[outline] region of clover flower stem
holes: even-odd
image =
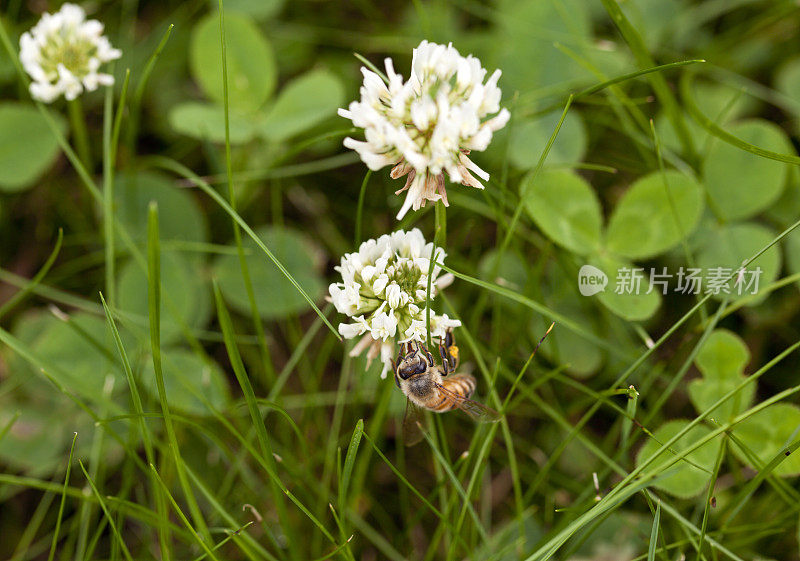
[[[365,202],[366,187],[373,171],[368,170],[362,182],[358,201],[356,217],[354,246],[358,247],[362,240],[363,212],[364,200]]]
[[[91,173],[92,169],[91,153],[87,128],[80,96],[68,102],[68,112],[73,135],[76,152],[87,170]]]
[[[435,205],[435,238],[436,244],[443,248],[446,244],[446,233],[447,229],[446,214],[446,207],[442,201],[437,201]]]
[[[435,202],[435,230],[433,247],[431,252],[427,286],[426,287],[426,339],[428,347],[432,347],[430,322],[431,318],[430,296],[431,292],[431,281],[436,260],[435,258],[436,246],[443,247],[446,241],[446,207],[442,201]]]
[[[116,305],[115,260],[114,217],[113,193],[114,173],[114,154],[115,150],[112,146],[113,96],[113,88],[106,88],[104,99],[102,168],[103,172],[103,223],[105,267],[105,289],[108,296],[108,300],[112,306]]]

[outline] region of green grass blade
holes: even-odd
[[[80,459],[78,461],[79,465],[96,498],[98,503],[103,511],[114,536],[116,539],[127,561],[134,561],[112,517],[109,512],[106,504],[84,466]]]
[[[373,171],[368,170],[365,175],[361,185],[357,206],[354,240],[354,248],[358,248],[362,240],[363,218],[363,210],[365,199],[367,185]]]
[[[417,489],[407,478],[383,453],[378,447],[369,435],[368,433],[364,432],[363,435],[378,455],[395,474],[405,486],[421,500],[425,506],[439,518],[444,520],[444,515],[428,500],[426,496]]]
[[[206,542],[194,528],[191,523],[181,509],[157,472],[155,466],[151,464],[150,467],[156,479],[159,483],[177,515],[198,544],[203,550],[207,556],[216,561],[219,561],[212,550]]]
[[[383,81],[388,84],[389,80],[385,73],[382,71],[371,62],[359,53],[355,52],[352,54],[370,70],[380,76]]]
[[[16,411],[11,417],[4,427],[0,431],[0,443],[6,435],[10,432],[14,425],[21,415],[22,412]]]
[[[433,440],[428,431],[423,430],[422,433],[433,453],[438,463],[442,468],[453,486],[463,501],[473,521],[478,532],[485,543],[489,538],[486,529],[475,511],[470,499],[452,469],[449,463]]]
[[[141,114],[141,107],[146,85],[158,59],[166,44],[175,25],[170,23],[153,53],[149,57],[141,76],[134,91],[130,106],[130,117],[129,121],[130,125],[127,130],[126,141],[129,150],[132,154],[135,153],[135,144],[138,133],[138,127]]]
[[[647,557],[647,561],[654,561],[660,524],[661,512],[661,502],[659,499],[653,521],[650,537],[650,539]]]
[[[168,41],[175,24],[169,24],[154,52],[149,57],[138,83],[132,100],[134,107],[140,108],[146,85],[158,59]]]
[[[194,522],[199,528],[205,539],[210,540],[210,535],[195,497],[185,475],[184,466],[171,415],[164,382],[162,367],[160,332],[160,313],[161,290],[160,261],[160,242],[158,218],[158,208],[156,202],[151,202],[148,210],[147,247],[148,269],[148,312],[150,327],[150,345],[158,395],[168,440],[168,447],[171,454],[182,490]]]
[[[53,534],[50,550],[48,556],[48,561],[53,561],[56,551],[56,547],[60,531],[67,495],[67,490],[69,487],[69,482],[77,433],[74,433],[73,439],[70,448],[63,487],[61,497],[55,528]]]
[[[662,74],[658,72],[646,74],[672,125],[677,134],[685,153],[692,159],[696,159],[696,155],[694,143],[677,102],[665,80]],[[656,66],[641,36],[627,18],[616,0],[601,0],[604,7],[630,48],[639,66],[647,68]]]
[[[504,287],[478,279],[457,271],[441,263],[437,263],[441,268],[458,278],[507,298],[525,306],[561,325],[588,341],[600,347],[621,358],[627,358],[621,352],[617,346],[597,336],[585,329],[569,318],[536,301]]]
[[[195,486],[199,489],[201,493],[207,500],[214,510],[218,512],[225,522],[231,525],[237,525],[238,523],[234,517],[228,512],[220,502],[208,488],[206,484],[202,482],[196,473],[187,465],[187,473]],[[242,534],[242,539],[248,544],[246,545],[254,550],[264,559],[271,561],[278,561],[278,558],[274,556],[268,551],[256,540],[251,536],[247,534]],[[251,555],[249,550],[246,550],[246,554],[253,560],[255,555]]]
[[[346,455],[339,488],[339,507],[343,512],[346,508],[347,493],[357,453],[364,429],[364,424],[363,419],[359,419],[354,429]]]
[[[214,281],[214,292],[217,309],[218,320],[222,330],[229,359],[235,375],[244,395],[260,446],[262,455],[266,462],[265,468],[269,476],[270,486],[275,504],[284,529],[291,531],[288,520],[288,515],[281,492],[296,504],[332,542],[336,543],[334,538],[328,531],[304,505],[292,495],[277,475],[273,450],[259,409],[257,400],[237,347],[235,341],[235,335],[230,317],[224,302],[223,296],[218,284]],[[289,539],[290,547],[297,547],[291,545],[293,540]]]
[[[211,551],[216,551],[221,548],[225,544],[239,536],[242,532],[254,523],[253,521],[250,521],[245,524],[239,528],[234,531],[227,530],[229,535],[211,548]],[[194,559],[193,561],[201,561],[209,555],[206,553],[204,553]]]
[[[63,229],[59,228],[56,243],[53,249],[45,262],[41,268],[20,291],[15,294],[0,306],[0,318],[4,317],[6,314],[33,292],[50,270],[59,254],[62,246],[63,238]]]
[[[308,303],[328,327],[331,332],[340,340],[342,339],[338,332],[316,305],[306,292],[267,247],[238,213],[209,185],[193,172],[178,162],[169,158],[155,157],[151,160],[159,167],[176,173],[188,179],[206,193],[234,219],[276,266]]]
[[[574,98],[571,94],[566,102],[561,115],[539,158],[535,167],[532,173],[531,183],[533,183],[540,172],[560,131],[567,114],[573,102]],[[498,259],[494,268],[494,275],[489,278],[492,278],[496,276],[500,261],[508,246],[524,207],[526,207],[521,200],[516,209],[500,246]]]
[[[266,342],[266,334],[258,307],[251,277],[242,242],[241,232],[236,221],[232,220],[234,239],[238,254],[242,278],[245,288],[251,313],[251,318],[259,343],[264,370],[267,375],[267,385],[274,382],[276,378],[275,370],[270,352]],[[218,0],[219,24],[222,65],[223,102],[225,137],[225,157],[229,204],[234,211],[236,210],[236,197],[234,185],[230,137],[229,98],[228,86],[226,45],[223,0]]]
[[[702,544],[704,543],[707,533],[709,515],[716,485],[721,465],[724,458],[727,446],[727,439],[723,439],[717,455],[712,475],[710,479],[707,491],[702,521],[698,551],[697,552],[697,561],[701,561],[702,557]]]
[[[102,294],[99,294],[109,327],[121,360],[130,392],[134,409],[139,425],[139,429],[145,451],[145,456],[149,465],[156,461],[153,445],[153,437],[147,424],[141,398],[129,359],[110,310]],[[168,525],[160,525],[158,529],[159,542],[162,551],[168,551],[170,541]],[[166,500],[162,492],[157,492],[155,499],[157,512],[161,519],[167,519]]]
[[[687,73],[682,78],[680,84],[680,90],[683,101],[687,111],[694,120],[703,128],[712,135],[729,144],[740,149],[764,158],[796,165],[800,165],[800,157],[795,155],[778,153],[758,147],[741,139],[719,127],[714,121],[702,113],[693,98],[691,91],[691,86],[693,77],[691,73]]]

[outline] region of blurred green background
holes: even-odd
[[[216,2],[122,0],[82,4],[124,54],[113,66],[116,86],[81,97],[92,152],[83,178],[66,158],[54,131],[75,139],[64,100],[37,110],[5,48],[0,59],[0,559],[48,559],[57,523],[55,559],[177,558],[264,559],[643,559],[798,559],[799,459],[793,452],[800,435],[800,361],[792,346],[800,341],[800,231],[780,236],[800,219],[797,143],[800,133],[800,11],[790,0],[540,0],[372,2],[228,0],[224,3],[235,209],[335,325],[343,319],[323,300],[340,256],[363,240],[402,228],[418,227],[433,240],[432,206],[394,221],[402,200],[386,169],[369,176],[358,226],[358,200],[366,168],[340,141],[361,134],[335,113],[359,95],[361,55],[379,67],[387,55],[407,78],[412,49],[423,39],[447,43],[503,72],[499,84],[513,119],[474,160],[493,175],[484,191],[449,184],[445,264],[462,274],[435,306],[464,322],[457,334],[464,364],[479,378],[478,399],[497,408],[512,393],[501,424],[480,427],[458,412],[431,419],[430,442],[405,450],[399,437],[405,397],[335,337],[254,241],[240,233],[254,295],[247,295],[230,215],[177,166],[179,162],[228,200],[219,16]],[[753,297],[677,293],[628,295],[614,294],[618,268],[737,267],[766,248],[752,265],[762,268],[759,296]],[[174,431],[163,422],[152,357],[146,268],[148,205],[158,204],[163,378]],[[0,17],[11,46],[56,2],[8,0]],[[610,275],[607,291],[588,298],[578,292],[578,269],[589,262]],[[127,68],[131,72],[121,114],[119,147],[113,165],[103,160],[104,132],[118,110]],[[102,290],[142,398],[144,417],[134,407],[125,366],[99,298]],[[532,349],[553,319],[557,325],[517,383]],[[251,400],[233,371],[240,357],[256,399]],[[114,187],[109,216],[86,183],[101,191]],[[105,220],[117,231],[110,255]],[[69,457],[72,468],[67,493],[61,491]],[[558,124],[562,123],[546,159],[539,161]],[[695,60],[637,75],[637,70]],[[220,305],[232,314],[229,332]],[[160,479],[146,465],[153,457]],[[212,279],[223,298],[215,302]],[[562,121],[569,94],[576,94]]]

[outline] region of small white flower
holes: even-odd
[[[102,64],[120,58],[121,51],[114,48],[103,34],[103,24],[96,20],[87,20],[84,10],[77,5],[66,3],[54,14],[45,13],[39,21],[30,31],[23,33],[20,39],[20,62],[31,78],[30,93],[35,99],[49,103],[62,96],[71,101],[86,91],[93,91],[101,85],[109,86],[114,84],[113,76],[97,72]]]
[[[435,245],[426,242],[421,232],[415,229],[407,232],[402,230],[362,243],[357,252],[344,255],[336,269],[342,276],[342,281],[329,285],[330,300],[339,312],[352,318],[353,322],[339,324],[339,332],[346,339],[361,338],[351,351],[351,356],[357,356],[366,351],[368,361],[380,356],[384,366],[381,376],[385,376],[392,359],[397,354],[395,343],[413,340],[424,342],[427,337],[425,304],[431,253]],[[440,339],[447,329],[459,326],[460,322],[431,312],[431,334]],[[440,268],[437,264],[432,271],[430,300],[434,299],[439,290],[452,282],[453,278],[450,274],[439,276]],[[447,254],[437,246],[435,256],[436,263],[442,263]]]
[[[450,43],[446,46],[423,41],[413,52],[411,73],[407,81],[394,71],[392,59],[385,59],[387,84],[377,74],[363,67],[364,82],[360,90],[361,99],[350,104],[348,109],[339,109],[340,115],[351,120],[355,126],[365,129],[365,142],[348,137],[344,141],[345,147],[355,150],[370,169],[377,170],[389,165],[394,166],[390,173],[391,178],[407,177],[405,186],[396,193],[407,191],[406,198],[396,219],[401,219],[411,207],[416,211],[428,201],[442,200],[448,206],[444,177],[445,171],[452,182],[483,189],[483,185],[473,174],[485,181],[490,177],[467,157],[471,150],[482,151],[488,147],[494,131],[504,128],[511,114],[499,106],[502,91],[496,86],[501,73],[498,69],[484,82],[487,73],[479,60],[471,55],[463,58]]]
[[[431,314],[431,337],[443,338],[448,330],[461,326],[461,321],[456,319],[451,319],[445,314],[439,315]]]
[[[421,320],[414,319],[409,327],[404,332],[404,339],[398,342],[402,343],[413,340],[424,341],[427,335],[426,319],[419,319]]]
[[[371,326],[372,330],[372,335],[375,340],[380,339],[384,341],[394,337],[397,330],[398,322],[393,310],[388,313],[382,312],[373,317]]]
[[[344,338],[348,339],[356,337],[365,333],[365,332],[370,330],[370,326],[365,319],[363,315],[354,318],[355,323],[350,324],[340,323],[338,328],[339,332]]]

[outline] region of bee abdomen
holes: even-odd
[[[441,385],[447,390],[452,393],[465,398],[471,397],[475,390],[476,386],[476,382],[473,376],[466,374],[456,374],[443,379]],[[438,412],[446,412],[457,406],[455,400],[444,392],[437,392],[438,395],[431,400],[427,406],[428,409]]]

